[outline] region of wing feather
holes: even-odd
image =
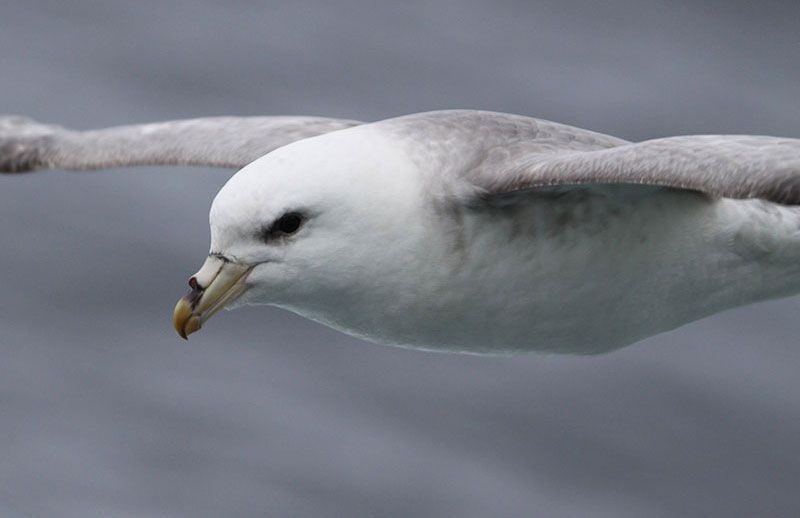
[[[439,179],[445,192],[482,197],[520,193],[548,186],[620,184],[657,186],[699,191],[715,197],[758,198],[782,204],[800,204],[800,139],[763,136],[733,135],[677,136],[635,143],[583,129],[523,116],[473,110],[449,110],[415,114],[374,123],[375,127],[392,132],[397,141],[408,143],[408,153]],[[81,132],[38,123],[23,117],[0,117],[0,171],[12,172],[51,168],[79,170],[138,165],[202,165],[237,169],[273,150],[294,141],[363,124],[357,121],[309,117],[215,117],[124,126]]]
[[[631,184],[667,187],[699,191],[715,197],[742,198],[758,198],[778,203],[792,205],[800,204],[800,139],[760,136],[734,135],[702,135],[671,137],[618,146],[608,149],[558,154],[517,157],[501,175],[482,178],[485,191],[507,193],[555,185],[604,184]]]
[[[440,177],[444,195],[469,202],[478,199],[519,193],[548,186],[628,184],[676,188],[703,192],[713,197],[759,198],[782,204],[800,204],[800,139],[764,136],[730,135],[679,136],[632,143],[607,135],[544,120],[508,114],[469,110],[449,110],[411,115],[381,122],[411,143],[409,152],[432,173]]]
[[[141,165],[195,165],[228,168],[240,168],[272,150],[294,141],[362,124],[356,121],[311,117],[214,117],[122,126],[90,131],[71,131],[58,126],[41,124],[27,118],[15,116],[0,117],[0,172],[20,172],[41,169],[57,169],[80,170]]]

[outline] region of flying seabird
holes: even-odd
[[[13,173],[43,169],[79,170],[138,165],[187,164],[240,169],[216,195],[210,211],[211,247],[204,264],[189,282],[191,289],[174,310],[175,329],[183,338],[199,329],[219,308],[270,303],[369,341],[417,348],[491,354],[535,351],[586,354],[609,351],[728,308],[800,293],[800,139],[741,135],[676,136],[634,143],[579,128],[523,116],[471,110],[449,110],[414,114],[371,123],[310,117],[215,117],[78,132],[16,116],[0,117],[0,171]]]

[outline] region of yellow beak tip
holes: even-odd
[[[254,267],[225,260],[212,254],[206,261],[200,271],[195,274],[195,279],[190,283],[192,291],[178,301],[174,309],[173,316],[174,327],[178,335],[187,340],[189,335],[199,330],[204,322],[247,290],[247,285],[242,281]],[[203,279],[202,288],[196,278]]]
[[[174,327],[178,335],[183,339],[188,340],[188,335],[201,328],[199,316],[194,315],[190,304],[185,297],[179,300],[174,309],[173,318]]]
[[[200,319],[197,315],[193,315],[186,323],[183,329],[184,332],[183,337],[188,340],[188,335],[189,335],[197,331],[201,328],[201,323]]]

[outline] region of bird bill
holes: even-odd
[[[188,339],[188,335],[193,333],[200,329],[204,323],[208,319],[221,309],[242,295],[248,288],[244,281],[253,267],[234,263],[218,256],[213,255],[208,257],[201,269],[193,276],[190,282],[192,289],[188,294],[179,300],[175,307],[173,316],[175,329],[182,338]]]

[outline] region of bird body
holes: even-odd
[[[228,241],[239,229],[276,218],[280,212],[309,203],[320,210],[308,231],[325,237],[305,254],[304,245],[314,243],[300,233],[292,247],[280,246],[281,262],[298,270],[267,275],[260,283],[258,268],[250,275],[254,285],[241,297],[240,304],[274,304],[369,341],[425,349],[494,354],[538,351],[583,354],[608,351],[731,307],[800,291],[800,208],[760,200],[716,198],[693,191],[622,185],[547,188],[513,199],[464,203],[432,200],[438,190],[429,179],[439,177],[436,162],[413,164],[391,135],[364,134],[362,127],[295,142],[250,164],[221,191],[212,207],[212,249],[246,265],[266,260]],[[281,199],[284,205],[266,204],[264,199]],[[265,269],[280,261],[269,257]],[[238,237],[236,244],[250,243]]]
[[[48,125],[37,131],[0,131],[0,167],[9,170],[55,167],[89,168],[140,163],[202,163],[244,166],[219,192],[210,211],[211,247],[207,262],[191,280],[192,291],[175,306],[176,329],[185,338],[221,308],[247,304],[272,304],[373,342],[427,349],[492,354],[538,351],[579,354],[606,352],[730,307],[800,292],[800,139],[754,136],[673,137],[639,143],[523,116],[463,110],[419,114],[367,124],[319,119],[204,119],[74,134]]]

